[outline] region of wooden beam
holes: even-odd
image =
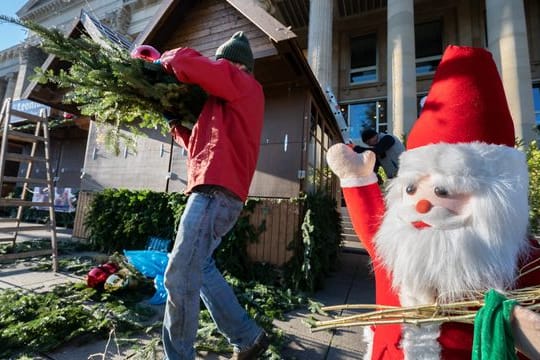
[[[237,10],[273,40],[273,41],[277,43],[295,38],[297,36],[291,30],[269,14],[264,9],[252,2],[244,0],[227,0],[227,2]]]
[[[154,43],[156,35],[166,22],[170,21],[169,19],[171,12],[173,12],[175,7],[180,3],[180,0],[164,0],[161,4],[155,15],[152,18],[143,31],[138,35],[133,44],[133,46],[137,46],[143,44],[147,44]]]

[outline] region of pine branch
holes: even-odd
[[[59,30],[46,28],[36,23],[0,15],[0,22],[7,22],[19,25],[37,34],[42,40],[40,47],[46,52],[71,65],[67,70],[55,71],[35,68],[35,79],[42,84],[55,84],[58,88],[65,89],[64,102],[76,105],[83,115],[91,116],[95,121],[112,125],[105,139],[117,155],[119,151],[119,142],[126,142],[118,129],[125,127],[134,134],[141,134],[141,128],[160,128],[164,134],[169,128],[163,116],[164,112],[171,113],[186,122],[193,124],[197,119],[207,96],[205,92],[198,86],[178,82],[175,77],[164,72],[161,65],[149,63],[139,59],[133,59],[126,50],[111,42],[101,45],[95,42],[85,34],[77,38],[70,37],[66,38]],[[135,143],[128,139],[127,143]]]

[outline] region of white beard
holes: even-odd
[[[434,208],[421,219],[433,226],[419,230],[412,226],[411,222],[417,220],[419,215],[412,206],[404,206],[401,202],[401,186],[392,184],[387,198],[389,207],[375,240],[376,251],[382,263],[391,273],[393,289],[399,294],[403,307],[437,302],[452,302],[478,295],[478,292],[493,288],[501,291],[512,287],[518,271],[518,261],[528,246],[522,219],[515,217],[520,216],[505,208],[499,196],[482,196],[483,200],[473,197],[470,201],[471,216],[457,216],[438,208]]]

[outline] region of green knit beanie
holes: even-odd
[[[216,51],[216,59],[224,58],[228,60],[242,64],[246,66],[250,72],[253,71],[254,60],[251,48],[249,42],[247,38],[242,31],[238,31],[231,38],[220,46]]]

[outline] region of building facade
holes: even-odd
[[[83,9],[119,33],[134,40],[160,26],[161,18],[172,8],[180,18],[191,7],[209,3],[206,11],[189,13],[182,23],[195,28],[187,32],[171,19],[154,40],[166,46],[183,46],[182,39],[196,31],[207,38],[198,43],[216,47],[216,39],[226,37],[224,26],[232,22],[240,28],[260,28],[264,17],[246,19],[231,10],[226,17],[212,17],[212,22],[205,20],[213,10],[220,11],[237,3],[240,9],[258,8],[278,21],[280,26],[294,34],[295,41],[322,89],[332,89],[348,128],[343,140],[328,123],[324,110],[328,105],[312,96],[307,100],[304,92],[299,91],[295,72],[261,71],[265,66],[259,66],[255,73],[266,86],[265,91],[270,109],[261,149],[275,148],[275,151],[263,151],[252,191],[255,195],[290,197],[301,191],[307,191],[326,183],[325,151],[333,142],[350,139],[359,144],[362,129],[370,127],[405,138],[420,111],[422,100],[429,90],[436,67],[446,46],[453,44],[488,48],[492,52],[499,69],[515,124],[517,137],[527,142],[538,137],[534,129],[540,122],[540,2],[536,0],[451,0],[442,2],[434,0],[246,0],[240,1],[106,0],[30,0],[17,12],[20,18],[67,30]],[[157,132],[139,141],[140,152],[131,153],[126,150],[118,157],[111,155],[98,143],[99,131],[91,121],[89,129],[77,129],[76,134],[65,128],[58,136],[53,154],[58,184],[94,191],[109,187],[146,188],[162,191],[180,191],[185,184],[185,154],[175,148],[170,139]],[[32,67],[41,65],[46,57],[36,46],[38,40],[30,36],[24,43],[0,52],[0,97],[19,99],[25,94]],[[260,61],[272,70],[275,53],[262,47],[255,51]],[[290,129],[289,118],[296,119],[303,124]],[[211,55],[213,47],[201,49]],[[298,161],[290,162],[293,151]],[[171,37],[176,34],[178,42]]]
[[[540,123],[540,2],[533,0],[453,0],[447,1],[421,0],[267,0],[268,9],[303,39],[302,45],[317,77],[322,84],[330,85],[339,100],[350,129],[350,137],[359,143],[361,130],[367,126],[405,137],[418,115],[423,97],[427,94],[437,65],[446,46],[451,44],[486,48],[492,52],[503,82],[516,130],[516,137],[527,142],[538,137],[536,130]]]

